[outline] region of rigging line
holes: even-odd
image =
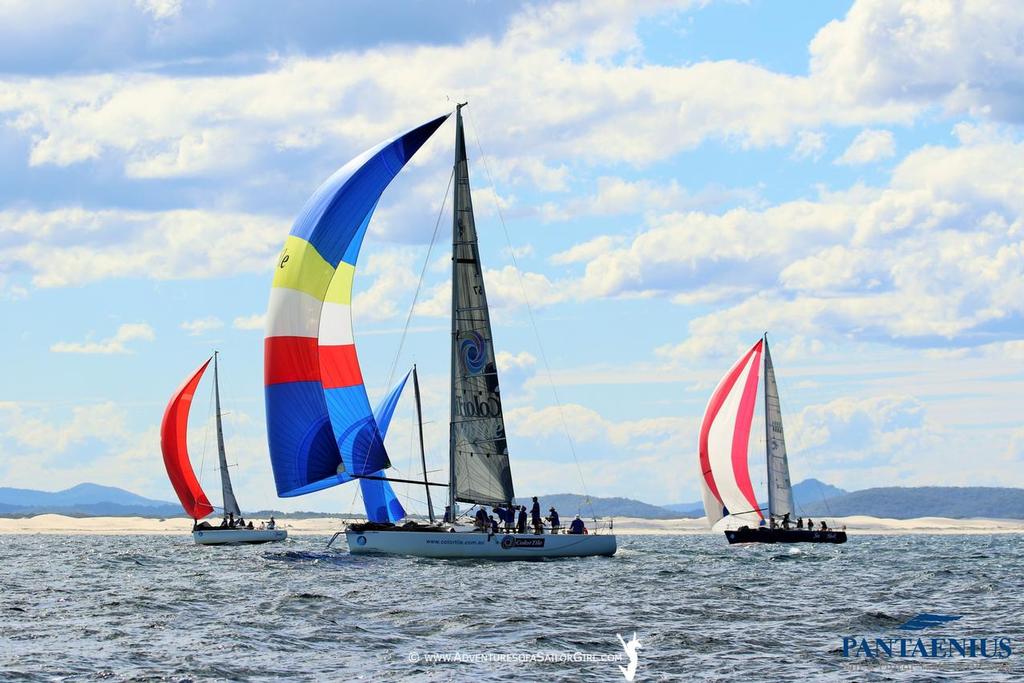
[[[429,263],[432,250],[435,245],[441,219],[444,213],[455,170],[453,166],[440,207],[429,246],[423,262],[418,281],[402,332],[397,350],[390,368],[384,389],[385,393],[390,389],[403,348],[414,311],[422,286]]]
[[[560,418],[580,479],[586,501],[590,508],[592,518],[596,525],[597,521],[592,500],[589,494],[578,458],[574,442],[571,435],[560,398],[558,394],[536,322],[532,306],[527,295],[524,280],[516,258],[515,253],[499,202],[495,199],[495,208],[504,232],[510,255],[538,347]],[[488,162],[477,134],[477,130],[474,121],[473,136],[478,148],[485,172],[492,187],[496,187],[490,171]]]

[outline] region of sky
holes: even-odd
[[[482,0],[406,3],[170,0],[68,2],[0,0],[0,348],[6,361],[0,389],[0,485],[56,490],[89,480],[173,501],[159,451],[159,425],[167,400],[188,374],[219,349],[230,470],[242,509],[358,511],[357,486],[341,486],[297,499],[277,499],[267,453],[262,384],[262,328],[275,257],[306,198],[337,168],[365,149],[465,102],[471,175],[517,495],[583,492],[663,503],[698,500],[697,430],[711,390],[737,357],[767,330],[778,377],[793,481],[812,476],[849,490],[884,485],[1024,485],[1024,66],[1024,15],[1012,0],[629,1],[595,0],[521,4]],[[371,400],[384,394],[393,367],[420,367],[430,477],[447,476],[450,204],[443,204],[454,151],[451,121],[435,134],[383,195],[360,256],[353,303],[356,344]],[[204,379],[193,405],[189,449],[208,491],[216,492],[209,381]],[[419,476],[411,396],[403,398],[387,441],[396,476]],[[398,486],[410,509],[421,507],[421,490]]]

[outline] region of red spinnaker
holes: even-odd
[[[197,386],[205,370],[212,359],[208,359],[175,393],[166,408],[161,427],[161,448],[166,469],[173,487],[186,513],[196,521],[212,513],[214,508],[201,488],[190,462],[187,447],[187,424],[190,407]]]

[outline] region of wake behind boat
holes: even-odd
[[[723,519],[728,543],[846,543],[846,531],[829,529],[824,521],[816,529],[809,518],[805,529],[801,517],[794,523],[795,508],[789,472],[778,389],[766,334],[738,360],[719,383],[712,395],[703,417],[699,434],[699,455],[703,500],[709,526],[714,527]],[[759,379],[762,369],[764,378],[763,396],[767,469],[768,517],[766,521],[753,489],[748,462],[748,446],[755,409]]]
[[[250,528],[244,524],[239,506],[235,497],[229,475],[224,443],[219,390],[218,355],[215,351],[214,356],[203,363],[175,393],[166,408],[161,427],[161,449],[168,476],[185,512],[194,520],[193,537],[197,545],[251,544],[282,541],[287,537],[287,531],[275,528],[273,520],[265,528]],[[198,521],[213,513],[214,509],[201,487],[192,467],[187,448],[187,423],[192,400],[198,385],[212,359],[214,366],[214,386],[216,430],[223,501],[224,521],[220,527]]]
[[[421,481],[387,477],[391,465],[383,441],[397,401],[409,377],[413,377],[419,414],[418,376],[414,367],[371,413],[355,349],[350,306],[356,261],[369,221],[383,191],[419,148],[450,117],[449,113],[372,149],[349,162],[316,191],[297,218],[278,261],[268,309],[265,348],[265,373],[268,441],[278,495],[297,496],[355,480],[359,482],[369,525],[353,525],[344,531],[352,554],[379,553],[448,558],[530,559],[614,554],[616,547],[615,535],[490,533],[458,527],[458,502],[491,507],[511,506],[515,498],[509,460],[493,341],[471,197],[461,104],[456,109],[453,218],[449,482],[428,482],[420,417]],[[391,486],[392,481],[424,485],[431,525],[397,524],[407,516]],[[430,493],[431,487],[448,487],[448,503],[443,523],[436,523]]]

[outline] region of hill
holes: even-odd
[[[816,479],[810,478],[793,485],[794,502],[798,511],[820,504],[824,501],[840,496],[847,495],[847,491]],[[665,509],[684,517],[699,517],[705,515],[702,501],[688,503],[680,503],[661,506]],[[766,509],[767,501],[759,504]]]
[[[991,487],[880,487],[851,492],[808,506],[799,511],[810,516],[839,516],[862,515],[900,519],[924,517],[1024,519],[1024,489]]]
[[[548,515],[548,508],[554,506],[564,520],[569,520],[578,513],[585,518],[592,516],[603,517],[636,517],[652,519],[669,519],[680,515],[662,507],[623,497],[610,497],[606,498],[590,496],[589,503],[584,495],[564,493],[539,496],[543,516]],[[530,508],[533,501],[529,498],[516,498],[515,503]]]
[[[178,504],[146,498],[120,488],[84,483],[65,490],[53,492],[4,487],[0,487],[0,514],[7,516],[27,516],[45,513],[51,513],[75,516],[128,516],[165,517],[181,515],[182,511]]]

